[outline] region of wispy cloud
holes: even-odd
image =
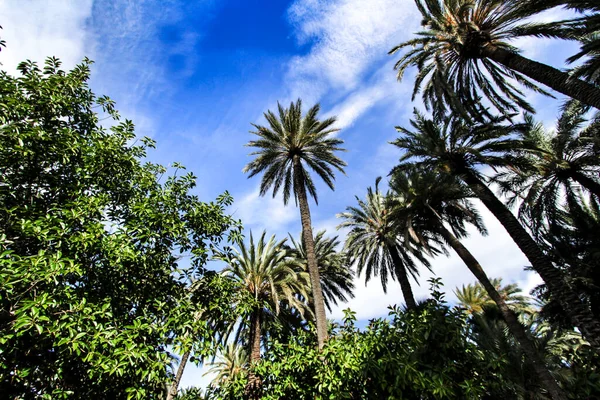
[[[287,228],[290,223],[300,218],[298,210],[293,206],[293,198],[287,207],[280,197],[272,198],[270,193],[263,197],[260,196],[258,188],[240,198],[240,200],[235,202],[231,211],[236,218],[241,218],[244,224],[246,230],[251,229],[256,232],[266,230],[268,234],[276,233],[281,238],[287,235]]]
[[[407,35],[413,24],[416,9],[412,0],[334,0],[328,1],[306,0],[298,0],[290,7],[289,17],[296,30],[296,35],[300,43],[313,43],[310,52],[306,55],[294,57],[290,62],[288,74],[291,97],[306,95],[317,98],[330,88],[344,92],[357,88],[368,69],[377,60],[384,58],[389,49]]]
[[[92,0],[81,0],[76,3],[68,0],[45,1],[27,0],[0,2],[0,11],[3,29],[0,35],[7,43],[7,47],[0,52],[0,62],[3,64],[1,68],[11,73],[15,71],[16,66],[21,62],[28,59],[42,64],[47,56],[56,56],[62,60],[64,69],[69,69],[78,64],[87,53],[86,44],[87,36],[86,23],[92,12]]]

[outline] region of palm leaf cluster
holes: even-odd
[[[333,136],[338,129],[332,127],[336,118],[330,118],[320,121],[316,118],[320,108],[318,104],[309,109],[303,117],[302,112],[302,103],[300,99],[286,108],[278,103],[278,115],[270,110],[263,114],[269,126],[253,125],[257,131],[250,132],[257,135],[259,139],[251,141],[246,145],[259,149],[249,154],[256,157],[244,169],[251,177],[264,172],[260,187],[260,194],[264,195],[272,188],[274,198],[280,189],[283,193],[283,200],[286,205],[293,192],[296,201],[299,191],[306,191],[318,203],[318,197],[316,187],[309,170],[314,171],[326,184],[329,188],[334,189],[335,170],[344,173],[345,162],[335,155],[335,151],[344,151],[340,146],[344,141]],[[298,159],[298,163],[293,162]]]
[[[415,280],[418,275],[418,262],[428,268],[430,264],[421,251],[415,251],[411,250],[413,246],[406,243],[416,238],[406,237],[403,233],[402,221],[396,218],[392,214],[394,199],[392,193],[385,194],[380,191],[378,178],[374,188],[368,187],[365,201],[357,197],[358,206],[347,207],[347,211],[338,215],[343,221],[338,228],[350,228],[345,244],[345,248],[352,262],[356,266],[358,275],[365,271],[366,283],[370,280],[372,276],[379,276],[385,293],[389,279],[399,280],[406,303],[409,308],[414,308],[416,305],[408,279],[411,275]]]
[[[482,313],[486,308],[495,307],[495,302],[490,297],[483,286],[479,283],[471,284],[463,285],[455,290],[454,292],[461,306],[465,308],[469,314]],[[526,296],[522,294],[521,290],[515,282],[507,285],[502,285],[502,278],[493,278],[491,282],[510,307],[518,311],[526,311],[531,309],[530,303],[530,299]]]
[[[589,109],[577,102],[568,102],[559,118],[553,131],[547,131],[541,123],[537,122],[529,115],[524,118],[528,128],[517,133],[522,141],[517,151],[525,161],[519,170],[510,170],[497,175],[496,180],[507,195],[511,196],[510,203],[521,201],[520,210],[521,219],[535,223],[554,219],[559,211],[562,198],[566,196],[569,202],[577,202],[585,192],[600,197],[600,186],[596,180],[600,170],[598,163],[597,141],[600,133],[600,114],[596,112],[588,124],[587,113]],[[540,228],[538,223],[534,228]]]
[[[548,94],[524,75],[482,55],[481,49],[488,44],[514,53],[519,50],[509,42],[517,38],[532,36],[555,36],[560,33],[552,27],[523,22],[527,18],[540,11],[536,7],[529,7],[526,1],[512,0],[473,1],[469,0],[417,0],[416,4],[423,17],[422,24],[423,30],[417,33],[417,37],[392,48],[391,55],[405,48],[411,48],[396,62],[397,78],[401,80],[406,70],[413,65],[419,68],[414,84],[413,101],[418,93],[422,93],[425,106],[437,113],[443,113],[450,109],[464,111],[472,115],[487,113],[480,105],[482,95],[489,104],[502,113],[508,114],[521,108],[533,112],[533,108],[515,82],[540,93]]]
[[[345,252],[337,251],[341,246],[338,236],[330,237],[326,237],[326,230],[320,230],[315,236],[315,252],[318,264],[325,304],[329,311],[332,312],[332,305],[338,305],[338,302],[345,302],[354,297],[354,273],[351,267],[349,258]],[[290,239],[295,258],[301,261],[303,270],[308,272],[307,254],[306,247],[302,238],[294,239],[290,234]]]
[[[576,20],[550,24],[533,22],[535,16],[540,12],[565,3],[576,9],[597,11],[597,5],[585,1],[581,2],[526,0],[416,0],[417,6],[422,15],[423,30],[416,33],[416,37],[391,48],[390,55],[409,48],[395,65],[399,81],[409,67],[416,67],[418,71],[414,82],[413,101],[420,92],[425,106],[438,117],[449,111],[460,113],[465,118],[478,118],[495,115],[489,108],[504,115],[509,115],[522,109],[531,113],[535,111],[526,98],[523,88],[547,95],[551,94],[536,83],[541,83],[559,92],[593,106],[600,107],[599,88],[578,79],[582,77],[593,82],[598,73],[597,49],[598,19],[596,15],[583,17]],[[544,37],[568,39],[579,38],[583,43],[582,51],[570,58],[571,62],[585,56],[592,56],[570,75],[558,69],[522,57],[511,41],[526,37]]]

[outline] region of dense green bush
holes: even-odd
[[[292,398],[297,399],[382,399],[387,398],[456,399],[479,398],[484,389],[487,374],[474,371],[492,370],[494,365],[487,365],[481,353],[465,334],[466,316],[458,309],[451,309],[443,301],[443,295],[437,291],[437,281],[434,285],[434,298],[421,305],[417,311],[405,312],[392,307],[387,319],[373,319],[365,330],[355,328],[355,314],[348,310],[341,326],[335,327],[331,337],[320,355],[314,344],[314,338],[309,334],[301,333],[286,345],[272,341],[264,360],[255,369],[262,381],[262,399]],[[227,399],[242,398],[245,384],[243,377],[219,388],[215,388],[208,398]]]
[[[354,313],[347,310],[342,326],[334,326],[330,339],[320,354],[315,347],[314,335],[303,331],[284,344],[277,340],[270,341],[264,359],[254,368],[262,383],[260,398],[265,399],[503,399],[549,399],[548,395],[540,385],[514,341],[501,325],[485,346],[477,341],[482,334],[482,328],[460,308],[447,306],[439,289],[439,280],[432,280],[432,298],[419,306],[416,311],[404,311],[392,306],[388,318],[372,320],[364,330],[356,329]],[[597,372],[581,365],[592,365],[589,360],[578,362],[577,379],[565,365],[554,365],[557,379],[568,388],[572,399],[579,399],[599,395]],[[581,339],[558,342],[546,337],[541,350],[548,351],[548,360],[566,356],[571,362],[588,354],[587,350],[572,346],[568,343],[581,343]],[[207,399],[239,399],[245,397],[246,375],[240,375],[218,387],[209,388]],[[566,345],[572,354],[557,353],[557,345]],[[496,346],[497,342],[509,342],[506,347]],[[494,324],[502,324],[501,320],[495,320]]]

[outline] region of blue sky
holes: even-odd
[[[297,0],[293,1],[223,0],[186,1],[182,0],[105,0],[0,0],[0,36],[8,42],[0,57],[4,69],[14,71],[18,62],[28,58],[42,62],[46,56],[58,56],[68,69],[87,56],[94,60],[92,87],[97,94],[106,94],[115,100],[122,115],[133,120],[140,136],[150,136],[159,142],[149,158],[166,165],[179,161],[198,176],[198,194],[207,202],[227,189],[236,199],[230,212],[243,220],[246,229],[265,230],[283,237],[288,231],[297,237],[300,229],[299,212],[294,206],[284,207],[280,198],[258,197],[259,178],[248,180],[241,170],[248,161],[251,123],[262,123],[262,112],[300,97],[307,108],[320,101],[323,117],[338,115],[339,135],[348,151],[340,156],[348,163],[346,176],[338,174],[335,193],[319,184],[319,206],[311,209],[315,228],[333,232],[338,222],[334,215],[355,203],[354,195],[362,196],[378,175],[386,176],[401,154],[387,142],[396,138],[395,125],[406,125],[414,107],[410,100],[412,71],[398,84],[392,67],[395,57],[388,56],[386,51],[418,30],[420,19],[412,0]],[[540,281],[536,275],[522,271],[527,261],[490,213],[482,211],[491,236],[484,238],[475,234],[465,242],[491,276],[500,276],[529,290]],[[362,279],[357,280],[356,299],[335,309],[330,317],[341,318],[343,308],[352,307],[361,321],[387,314],[387,305],[401,301],[400,288],[391,284],[385,296],[375,278],[366,288]],[[527,56],[560,68],[575,48],[573,44],[529,38],[516,43]],[[434,260],[433,270],[444,279],[450,300],[452,288],[475,280],[455,255]],[[560,102],[529,93],[529,100],[538,108],[538,118],[551,127]],[[181,385],[205,384],[198,371],[190,367]],[[425,270],[415,296],[423,298],[428,294]],[[548,21],[562,19],[564,12],[556,9],[540,17]]]

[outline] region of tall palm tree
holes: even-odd
[[[509,42],[514,39],[528,36],[569,37],[561,25],[534,24],[526,20],[542,10],[553,7],[552,2],[533,0],[415,0],[422,17],[424,30],[417,33],[417,37],[395,46],[389,53],[393,54],[407,47],[412,47],[395,65],[399,81],[408,67],[416,65],[418,72],[414,87],[413,99],[423,86],[422,94],[426,106],[442,114],[449,108],[465,115],[477,116],[488,113],[479,101],[482,94],[494,108],[505,114],[516,112],[518,106],[530,112],[535,112],[515,82],[526,88],[547,94],[544,90],[535,85],[531,80],[541,83],[565,95],[600,109],[600,88],[575,78],[565,72],[521,56],[518,49]]]
[[[512,169],[497,175],[496,179],[505,193],[513,193],[513,201],[521,198],[520,217],[532,223],[536,231],[544,221],[555,219],[560,207],[562,194],[572,197],[578,195],[580,186],[600,199],[600,182],[598,178],[600,171],[600,163],[594,148],[594,140],[600,131],[600,118],[594,119],[585,127],[587,121],[586,114],[589,108],[574,101],[567,103],[557,123],[555,132],[547,132],[542,123],[536,123],[530,115],[526,115],[527,129],[519,132],[522,143],[517,153],[526,158],[527,162],[523,164],[524,168]]]
[[[335,116],[319,122],[317,118],[320,107],[317,103],[303,117],[301,100],[299,98],[296,103],[291,103],[288,109],[278,104],[278,115],[269,110],[264,115],[269,126],[253,125],[257,131],[250,132],[260,137],[246,145],[258,149],[250,154],[257,157],[243,169],[251,177],[264,172],[260,187],[260,194],[264,196],[272,187],[274,198],[281,188],[283,192],[283,200],[286,205],[292,193],[300,210],[303,238],[305,242],[313,298],[314,302],[318,344],[320,350],[327,337],[327,322],[318,266],[315,253],[308,198],[309,194],[318,203],[316,187],[310,173],[310,169],[333,190],[335,177],[334,170],[344,173],[345,162],[334,154],[338,151],[345,151],[339,146],[344,142],[331,134],[339,130],[334,128]]]
[[[454,290],[460,305],[466,309],[469,314],[481,313],[487,308],[495,306],[495,302],[489,295],[484,287],[481,283],[477,283],[464,285]],[[494,278],[490,280],[500,296],[513,311],[525,311],[530,309],[530,302],[527,296],[522,295],[521,289],[515,283],[506,285],[502,285],[502,278]]]
[[[277,241],[274,235],[267,239],[264,231],[256,242],[251,232],[248,246],[241,241],[231,254],[220,253],[217,257],[228,264],[221,273],[237,282],[242,290],[247,291],[254,300],[247,317],[249,321],[248,351],[250,366],[260,359],[261,350],[262,324],[269,315],[278,314],[282,308],[282,304],[300,311],[304,310],[304,304],[299,298],[307,298],[309,289],[309,280],[307,274],[301,271],[298,265],[284,245],[286,240]],[[248,385],[249,391],[255,390],[260,383],[254,375],[250,374]]]
[[[316,235],[314,240],[316,257],[319,268],[320,280],[326,306],[331,313],[331,305],[338,305],[338,301],[347,302],[349,298],[354,298],[354,285],[353,281],[354,275],[349,259],[344,252],[336,251],[340,244],[338,236],[332,237],[325,237],[326,230],[320,230]],[[297,241],[290,234],[290,239],[293,246],[294,255],[303,266],[304,271],[308,271],[306,248],[301,236]]]
[[[398,170],[417,167],[422,170],[429,170],[452,174],[468,185],[471,190],[500,222],[517,245],[529,260],[533,268],[544,280],[552,294],[556,296],[571,318],[573,323],[596,348],[600,348],[600,324],[587,307],[570,288],[559,269],[555,267],[540,247],[512,213],[486,184],[486,178],[478,171],[477,166],[487,166],[497,168],[518,166],[519,160],[506,151],[519,147],[520,142],[509,137],[516,130],[515,126],[502,124],[496,119],[477,124],[466,124],[462,119],[449,117],[436,121],[429,119],[415,110],[415,116],[411,121],[414,131],[400,127],[396,129],[404,135],[392,143],[404,150]]]
[[[405,221],[419,221],[420,229],[429,231],[431,236],[440,235],[455,251],[478,280],[489,296],[497,306],[508,327],[519,343],[530,360],[536,372],[545,383],[553,399],[566,399],[566,397],[545,367],[543,362],[512,309],[508,305],[506,300],[498,291],[495,284],[490,280],[480,264],[458,238],[466,236],[466,223],[470,224],[482,233],[486,233],[481,219],[477,211],[468,199],[473,193],[454,177],[429,170],[421,170],[408,167],[406,171],[396,171],[391,182],[391,188],[404,198],[406,206],[402,212],[411,216]],[[448,224],[449,228],[444,225]]]
[[[419,272],[416,260],[429,269],[430,265],[417,243],[408,245],[408,241],[414,241],[414,239],[403,235],[401,220],[392,217],[392,207],[398,207],[398,203],[392,201],[392,194],[384,194],[378,189],[381,178],[377,178],[374,191],[370,186],[367,190],[367,196],[364,201],[357,197],[358,207],[347,207],[346,212],[336,215],[344,220],[337,228],[351,228],[345,242],[345,249],[352,263],[356,265],[358,276],[365,270],[367,283],[374,276],[379,274],[384,292],[387,292],[388,277],[393,280],[398,279],[407,308],[411,310],[416,308],[416,303],[409,280],[409,274],[416,278]]]

